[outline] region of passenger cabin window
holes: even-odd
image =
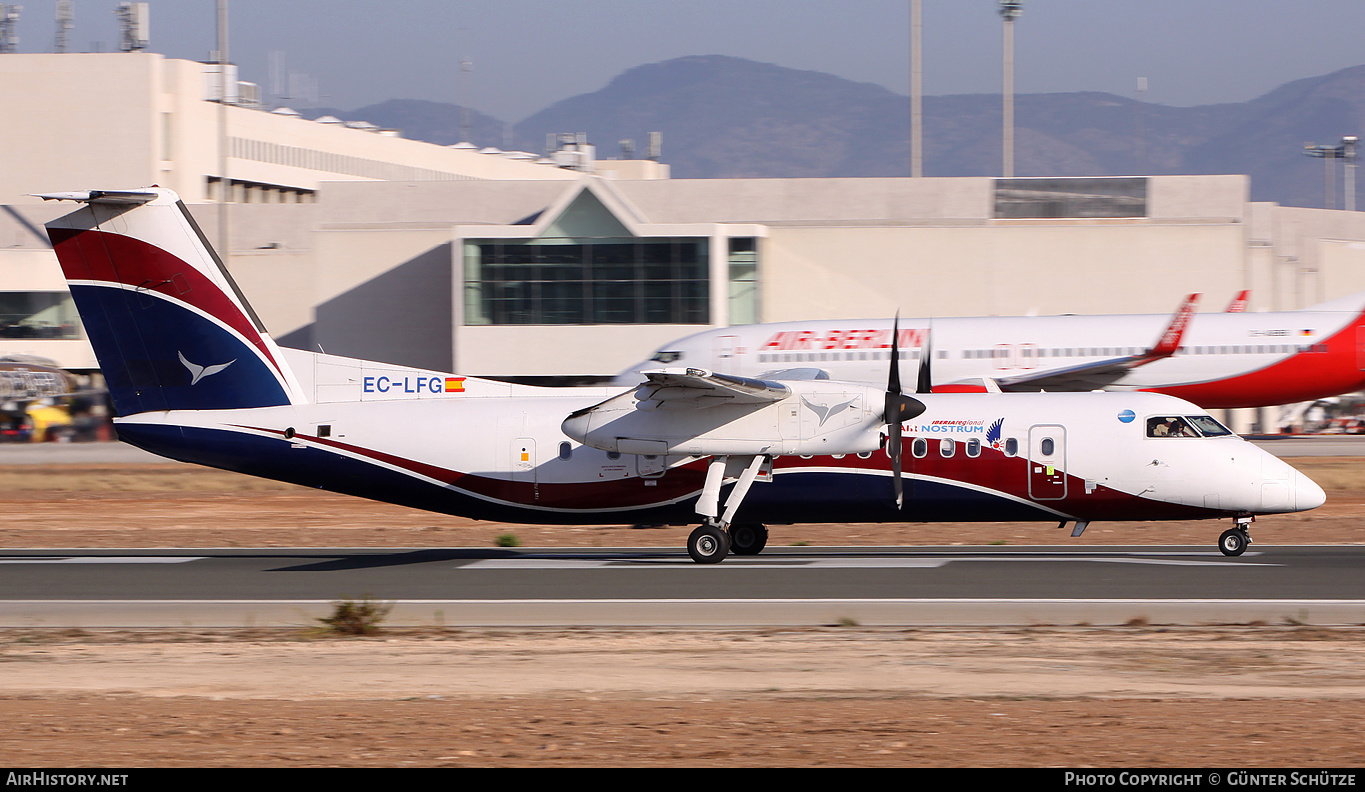
[[[971,458],[975,458],[979,456],[981,449],[981,440],[978,438],[971,438],[966,444],[965,451],[967,456]]]
[[[950,458],[954,456],[956,443],[951,439],[945,438],[940,441],[940,455],[944,458]]]
[[[915,438],[911,444],[911,453],[916,458],[924,458],[927,454],[927,440],[923,438]]]
[[[649,360],[662,363],[672,363],[682,358],[684,354],[680,351],[658,351]]]
[[[562,460],[570,460],[572,453],[572,444],[566,441],[560,443],[558,457]]]
[[[1147,436],[1159,438],[1164,437],[1199,437],[1200,435],[1186,419],[1178,416],[1150,417],[1147,422]]]
[[[1040,443],[1040,451],[1042,456],[1052,456],[1055,450],[1055,444],[1053,438],[1043,438]]]
[[[1005,442],[1004,450],[1007,457],[1013,457],[1017,455],[1018,451],[1018,440],[1015,438],[1008,438]]]

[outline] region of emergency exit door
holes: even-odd
[[[713,343],[713,353],[712,370],[717,373],[731,374],[735,371],[736,358],[740,351],[739,344],[739,337],[735,335],[724,335],[716,338]]]

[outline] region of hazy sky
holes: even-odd
[[[906,95],[909,90],[909,0],[694,0],[668,3],[626,0],[230,0],[230,52],[244,79],[259,83],[268,95],[277,83],[271,73],[303,72],[316,82],[321,104],[350,109],[395,97],[460,102],[459,60],[469,57],[468,104],[513,123],[559,100],[601,88],[614,76],[637,65],[689,55],[725,54],[874,83]],[[1245,101],[1290,81],[1365,63],[1365,3],[1353,0],[1026,0],[1016,27],[1016,91],[1020,93],[1096,90],[1135,97],[1139,77],[1148,79],[1147,102],[1176,105]],[[924,90],[927,95],[1000,92],[1002,28],[995,0],[923,0]],[[203,60],[216,45],[216,0],[152,0],[150,49],[172,57]],[[76,0],[71,51],[117,50],[116,0]],[[54,45],[56,0],[21,0],[20,52],[51,52]]]

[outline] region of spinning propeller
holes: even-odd
[[[885,397],[884,419],[888,426],[888,452],[892,462],[893,480],[893,492],[898,511],[902,506],[903,500],[902,469],[902,423],[918,416],[926,410],[926,404],[902,393],[899,365],[899,317],[898,312],[893,323],[892,355],[887,390]],[[927,338],[921,356],[916,393],[930,393],[930,375],[929,366],[930,352]]]

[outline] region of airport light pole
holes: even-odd
[[[919,178],[923,176],[922,117],[922,50],[921,45],[922,31],[921,0],[911,0],[911,84],[910,88],[911,104],[911,178]]]
[[[1334,209],[1333,169],[1335,161],[1340,160],[1345,163],[1344,183],[1343,188],[1345,210],[1355,211],[1355,163],[1357,155],[1358,136],[1343,136],[1340,143],[1335,145],[1306,143],[1304,149],[1304,154],[1310,157],[1324,159],[1325,196],[1324,205],[1327,209]]]
[[[1355,211],[1355,173],[1357,152],[1358,136],[1343,136],[1341,146],[1343,152],[1344,166],[1344,183],[1343,188],[1345,207],[1345,211]]]
[[[1003,177],[1012,178],[1014,174],[1014,39],[1013,31],[1014,22],[1022,12],[1022,0],[999,0],[999,13],[1004,21],[1003,48],[1004,73],[1003,82]]]
[[[229,166],[227,109],[228,97],[228,0],[217,0],[217,25],[219,80],[218,137],[220,178],[219,189],[219,256],[226,268],[230,258],[229,202],[231,197],[231,184],[228,171]]]

